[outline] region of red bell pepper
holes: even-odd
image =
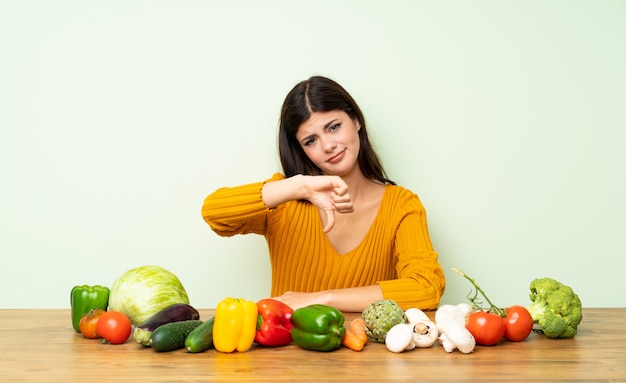
[[[292,343],[291,332],[292,326],[291,319],[293,309],[284,303],[273,299],[261,299],[257,304],[259,314],[257,322],[257,331],[255,336],[255,340],[258,344],[266,346],[284,346]]]

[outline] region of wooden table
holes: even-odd
[[[212,350],[192,355],[184,350],[160,353],[130,341],[122,345],[101,344],[98,340],[87,339],[72,330],[69,310],[0,310],[0,382],[83,382],[116,381],[130,382],[235,381],[239,382],[278,381],[299,382],[332,381],[384,382],[389,381],[444,381],[448,382],[505,381],[525,382],[536,381],[552,381],[626,382],[626,308],[584,308],[584,318],[576,338],[563,340],[548,339],[541,334],[533,333],[526,341],[518,343],[504,342],[492,347],[477,346],[473,354],[447,353],[439,346],[396,354],[389,352],[383,344],[369,342],[363,351],[357,352],[344,348],[328,353],[301,350],[297,345],[275,348],[254,347],[246,353],[223,354]],[[200,310],[202,320],[210,318],[214,310]],[[347,322],[359,314],[346,314]]]

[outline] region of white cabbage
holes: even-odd
[[[127,271],[114,282],[111,288],[109,299],[109,310],[119,311],[127,315],[134,325],[140,325],[153,315],[172,304],[181,303],[189,304],[189,299],[186,290],[176,275],[159,266],[142,266]]]

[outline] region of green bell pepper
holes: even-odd
[[[72,324],[75,332],[80,332],[79,324],[82,317],[92,309],[98,309],[107,310],[110,291],[109,287],[96,285],[91,286],[85,285],[79,285],[72,288],[70,296]]]
[[[342,313],[338,310],[329,306],[318,304],[314,304],[295,310],[292,315],[291,320],[293,327],[291,333],[293,341],[299,346],[304,349],[316,351],[331,351],[339,348],[346,331],[344,324],[345,319]]]

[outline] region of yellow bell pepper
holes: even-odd
[[[250,349],[255,339],[258,314],[258,308],[255,302],[249,301],[244,299],[228,297],[218,303],[214,319],[213,336],[213,341],[215,349],[220,352],[230,353],[236,350],[239,352],[244,352]]]

